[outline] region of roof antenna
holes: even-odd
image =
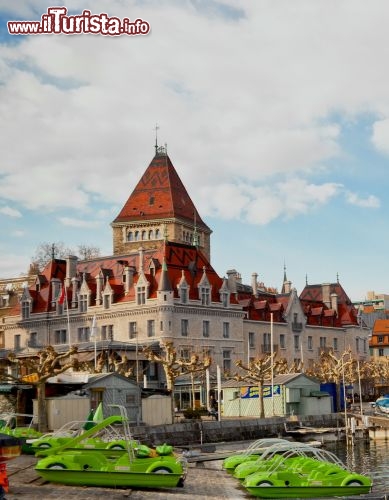
[[[158,124],[156,123],[154,128],[155,132],[155,152],[157,155],[158,147],[157,136],[157,132],[159,128]]]

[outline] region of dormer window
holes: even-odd
[[[210,287],[206,286],[202,286],[201,288],[200,286],[200,295],[201,305],[210,305]]]
[[[79,312],[87,312],[88,308],[88,295],[86,294],[80,294],[79,297]]]
[[[181,303],[186,304],[188,301],[188,288],[185,286],[181,286],[179,292]]]
[[[103,308],[105,309],[109,309],[111,305],[111,294],[104,294],[103,297]]]
[[[199,298],[201,302],[201,305],[205,306],[210,305],[211,301],[211,286],[206,274],[206,269],[204,265],[203,270],[203,275],[198,285],[199,294]]]
[[[223,307],[228,307],[229,305],[229,293],[227,292],[222,292],[221,295],[221,299]]]
[[[21,310],[22,318],[23,320],[28,319],[30,318],[30,314],[31,310],[30,306],[31,304],[30,300],[23,300],[21,304]]]
[[[181,304],[187,304],[189,299],[189,287],[187,282],[185,278],[184,270],[182,270],[182,275],[180,280],[177,286],[180,299]]]
[[[138,286],[137,289],[137,304],[140,305],[144,305],[146,302],[146,287],[144,286]]]

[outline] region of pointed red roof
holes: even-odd
[[[188,220],[192,223],[196,220],[196,225],[210,233],[209,227],[202,220],[184,185],[178,175],[168,155],[164,153],[157,153],[143,175],[117,217],[114,222],[138,221],[154,219],[173,218]]]

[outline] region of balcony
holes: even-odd
[[[43,346],[39,344],[36,340],[27,340],[26,343],[26,347],[29,348],[40,348]]]

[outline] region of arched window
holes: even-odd
[[[130,231],[127,236],[127,241],[131,241],[129,242],[133,241],[134,236],[133,235],[132,231]]]
[[[154,232],[155,231],[151,230],[149,232],[149,240],[155,239],[154,238]]]
[[[155,237],[156,239],[160,239],[160,230],[158,229],[156,229]]]
[[[135,241],[139,241],[139,231],[135,231]]]
[[[147,236],[147,233],[144,229],[142,232],[142,240],[146,240]]]

